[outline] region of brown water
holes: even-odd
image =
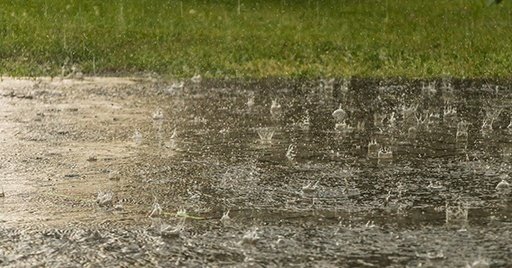
[[[293,81],[289,80],[185,82],[183,87],[164,82],[119,78],[100,78],[81,80],[19,80],[4,78],[0,85],[0,182],[5,196],[0,198],[0,265],[11,266],[36,265],[59,266],[112,265],[149,266],[275,266],[364,267],[464,267],[479,263],[493,267],[512,266],[512,194],[500,181],[511,182],[512,130],[509,126],[512,108],[510,83],[482,81],[379,81],[359,79],[328,81]]]

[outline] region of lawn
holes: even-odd
[[[62,65],[77,65],[88,75],[118,75],[154,72],[166,77],[189,77],[195,74],[216,78],[235,77],[255,78],[268,77],[317,77],[321,76],[408,77],[509,77],[512,64],[512,1],[505,1],[499,5],[488,6],[486,0],[305,0],[301,1],[285,0],[266,1],[258,0],[167,1],[161,0],[122,0],[116,1],[94,0],[83,1],[73,0],[2,0],[0,4],[0,74],[19,76],[60,75]]]

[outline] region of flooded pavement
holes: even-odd
[[[405,267],[510,267],[512,263],[512,197],[510,183],[512,151],[512,83],[462,80],[417,81],[339,80],[298,81],[276,80],[252,81],[187,81],[176,83],[120,78],[100,78],[80,80],[45,79],[21,80],[5,78],[0,83],[0,212],[0,266],[210,266]]]

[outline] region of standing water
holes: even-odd
[[[206,81],[198,76],[189,81],[171,84],[126,80],[95,79],[52,81],[46,78],[38,82],[7,79],[0,83],[0,121],[2,140],[0,175],[1,243],[0,264],[8,266],[38,265],[165,266],[268,266],[309,265],[323,267],[508,267],[512,264],[512,199],[510,187],[512,92],[508,83],[489,84],[477,81],[391,81],[353,80],[228,82]]]

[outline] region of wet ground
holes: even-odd
[[[418,81],[335,80],[301,81],[270,80],[260,81],[187,81],[176,83],[124,78],[100,78],[80,80],[45,79],[21,80],[2,78],[0,89],[0,266],[208,266],[405,267],[512,267],[512,197],[510,183],[512,151],[512,82],[458,80]]]

